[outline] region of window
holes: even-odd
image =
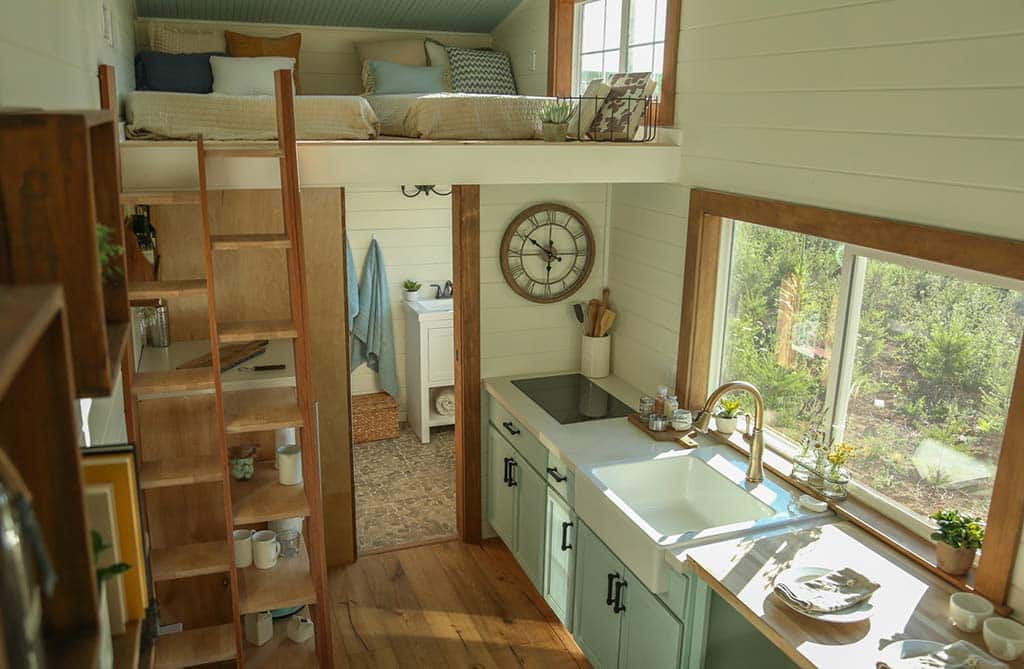
[[[923,535],[927,530],[926,515],[950,506],[987,518],[1024,328],[1024,286],[1021,282],[741,221],[723,221],[713,357],[711,385],[734,378],[752,381],[764,393],[771,444],[783,452],[793,447],[808,430],[820,428],[859,449],[848,465],[857,484],[851,491]]]
[[[575,24],[580,28],[575,31],[574,78],[577,94],[582,94],[591,80],[606,78],[611,74],[621,72],[652,72],[657,83],[655,95],[660,96],[664,70],[667,0],[589,0],[577,6]]]

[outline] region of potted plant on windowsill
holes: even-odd
[[[572,115],[573,107],[569,101],[553,101],[547,103],[542,109],[540,118],[542,123],[543,136],[544,142],[564,142],[567,138],[569,120]]]
[[[124,247],[114,242],[114,230],[108,226],[98,223],[96,227],[98,248],[98,256],[102,279],[105,286],[116,287],[121,285],[125,279],[122,269],[119,265],[118,260],[124,253]],[[104,290],[105,309],[108,314],[113,312],[117,308],[109,302],[117,298],[112,290]]]
[[[403,283],[403,297],[406,302],[416,302],[419,298],[419,291],[421,287],[421,283],[411,280],[405,280]]]
[[[984,539],[985,529],[980,519],[965,515],[956,510],[947,510],[934,513],[929,517],[937,522],[938,530],[930,536],[936,543],[936,551],[938,566],[944,571],[952,575],[964,575],[972,568],[977,550],[981,548]]]
[[[719,402],[720,410],[715,414],[716,430],[723,435],[730,435],[737,429],[737,420],[740,412],[741,400],[737,399],[732,399],[724,398]]]

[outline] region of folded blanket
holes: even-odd
[[[868,599],[880,586],[861,574],[850,568],[842,568],[804,582],[786,582],[776,581],[774,591],[797,609],[809,613],[832,613],[850,608]]]
[[[436,396],[434,402],[438,414],[442,416],[451,416],[455,415],[456,406],[455,403],[455,394],[453,389],[446,389],[439,392]]]
[[[967,641],[958,641],[930,654],[911,658],[905,658],[890,662],[880,661],[875,665],[879,669],[1008,669],[1008,665],[993,658],[977,647]]]

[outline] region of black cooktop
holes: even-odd
[[[569,374],[565,375],[515,380],[511,382],[561,424],[570,424],[599,419],[625,417],[634,412],[631,408],[581,374]]]

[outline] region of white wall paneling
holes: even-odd
[[[518,88],[520,94],[542,96],[547,94],[548,35],[549,23],[549,0],[523,0],[521,4],[498,25],[493,34],[494,48],[509,52]]]

